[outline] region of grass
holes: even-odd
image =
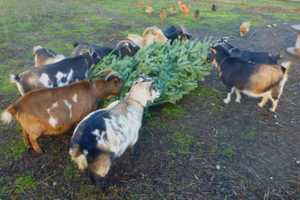
[[[246,130],[246,132],[242,134],[241,138],[244,140],[249,141],[253,141],[255,140],[257,136],[257,132],[256,128],[251,128],[248,130]]]
[[[17,193],[21,193],[26,192],[26,190],[34,189],[35,188],[37,184],[35,180],[34,180],[32,176],[28,175],[22,175],[24,176],[20,176],[16,178],[15,183],[15,192]]]
[[[174,119],[182,117],[186,113],[185,109],[181,106],[173,104],[167,104],[162,110],[162,112],[161,110],[163,116],[169,118]]]
[[[232,158],[236,155],[236,151],[234,146],[230,145],[229,145],[225,147],[221,149],[221,150],[219,154],[220,155],[225,157],[229,159],[234,159]]]
[[[208,86],[203,85],[199,85],[199,87],[191,93],[193,94],[191,95],[195,95],[206,99],[208,103],[208,105],[212,113],[218,113],[222,111],[224,107],[222,99],[223,95],[222,92]]]
[[[1,199],[8,195],[9,192],[10,194],[10,189],[7,183],[7,181],[8,181],[6,177],[2,176],[1,178],[0,176],[0,199]]]
[[[171,146],[168,153],[174,156],[187,155],[191,153],[191,149],[194,143],[195,143],[193,137],[186,134],[182,132],[178,131],[177,131],[169,137],[171,141]]]
[[[72,179],[78,176],[79,175],[78,173],[78,169],[75,165],[74,163],[69,160],[68,161],[64,169],[64,172],[63,173],[65,178],[70,179]]]
[[[13,140],[15,141],[1,145],[0,151],[0,155],[1,157],[6,159],[7,160],[17,160],[21,158],[23,154],[27,149],[23,141],[24,140]]]

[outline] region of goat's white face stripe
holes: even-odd
[[[70,101],[66,100],[63,100],[65,104],[68,108],[70,113],[69,118],[70,116],[70,120],[72,117],[72,104],[68,102]]]

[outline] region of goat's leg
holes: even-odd
[[[236,96],[235,102],[240,103],[241,101],[241,95],[240,90],[239,90],[235,88],[235,92]]]
[[[231,99],[231,96],[235,90],[235,87],[232,87],[230,92],[228,94],[227,92],[227,97],[223,100],[225,104],[226,104],[230,103]]]
[[[272,102],[272,107],[270,109],[271,112],[275,112],[277,108],[279,99],[281,95],[283,87],[282,84],[280,84],[276,85],[276,86],[272,88],[270,95],[270,98]]]
[[[263,108],[268,101],[270,97],[269,94],[267,94],[263,96],[261,100],[258,104],[259,107]]]
[[[25,130],[22,130],[22,134],[24,143],[27,148],[29,149],[31,146],[28,136],[28,135]]]
[[[34,135],[30,134],[32,135],[29,135],[29,139],[31,146],[35,152],[40,153],[42,153],[43,152],[38,143],[37,144],[37,140],[38,136]]]
[[[270,109],[271,112],[276,112],[277,106],[278,108],[278,99],[275,99],[271,98],[272,103],[272,107]]]

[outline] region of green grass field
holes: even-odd
[[[229,128],[237,126],[234,121],[229,123],[225,120],[229,118],[222,100],[226,92],[214,88],[210,84],[199,87],[186,98],[192,100],[190,105],[185,100],[177,105],[165,105],[151,113],[145,119],[146,125],[142,132],[148,133],[142,137],[143,159],[145,163],[137,163],[137,175],[132,172],[136,177],[132,178],[125,182],[126,187],[113,186],[107,194],[101,192],[89,183],[87,178],[77,170],[76,166],[67,157],[67,141],[65,149],[60,148],[64,143],[54,140],[54,144],[42,144],[55,152],[46,152],[46,156],[27,153],[20,135],[20,128],[14,124],[10,126],[0,125],[0,199],[10,196],[8,199],[39,199],[43,197],[48,200],[58,196],[65,199],[184,199],[184,194],[180,191],[188,189],[191,194],[196,194],[194,199],[200,199],[206,195],[212,199],[222,199],[214,196],[221,187],[217,184],[216,191],[207,191],[202,194],[197,193],[197,188],[207,188],[206,181],[213,180],[217,176],[227,186],[230,182],[224,174],[236,172],[234,168],[222,173],[214,170],[216,164],[213,160],[208,168],[216,174],[211,174],[205,171],[206,157],[212,160],[221,157],[232,163],[239,163],[235,159],[242,153],[238,151],[243,144],[248,145],[255,142],[262,132],[257,126],[263,126],[255,121],[248,124],[248,111],[240,110],[230,107],[229,112],[240,114],[245,121],[242,128],[237,130]],[[177,9],[177,16],[168,16],[164,24],[160,24],[159,13],[161,9],[169,9],[173,5],[177,5],[175,0],[145,0],[145,5],[151,5],[154,10],[153,16],[147,16],[143,9],[137,6],[140,0],[0,0],[0,111],[19,95],[15,86],[9,83],[9,74],[21,72],[33,67],[32,47],[37,45],[41,45],[67,56],[71,54],[73,42],[82,41],[112,46],[119,40],[125,38],[128,33],[141,33],[146,26],[158,25],[161,29],[172,24],[185,26],[193,32],[205,32],[207,36],[229,34],[235,37],[239,36],[238,28],[241,21],[251,21],[254,28],[264,27],[268,24],[281,24],[285,22],[299,22],[300,10],[300,3],[283,0],[191,0],[186,2],[192,6],[190,17],[186,17]],[[242,175],[243,180],[233,180],[242,188],[247,186],[246,195],[259,193],[258,197],[264,198],[260,189],[263,178],[259,177],[259,181],[250,183],[246,177],[250,176],[256,177],[255,171],[250,171]],[[201,177],[205,177],[204,184],[189,184],[185,182],[188,178],[197,182]],[[195,21],[191,15],[197,8],[200,12],[200,18]],[[211,3],[216,3],[218,12],[211,12]],[[221,192],[223,199],[231,199],[229,195]],[[261,120],[268,118],[269,114],[263,113]],[[263,168],[268,168],[273,163],[267,163]],[[160,167],[164,169],[164,173],[156,169]],[[224,121],[225,127],[216,120]],[[202,133],[208,134],[207,138],[202,137]],[[64,194],[56,194],[57,189]],[[296,185],[299,191],[299,179]],[[247,199],[247,197],[241,195],[241,199]],[[229,189],[236,192],[234,187]],[[249,120],[256,120],[254,116]],[[216,129],[213,124],[218,124]],[[281,152],[271,153],[276,155]],[[300,170],[295,167],[295,171]]]

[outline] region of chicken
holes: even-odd
[[[241,23],[240,28],[240,36],[243,37],[247,34],[250,30],[251,23],[248,21],[249,22],[245,22]]]
[[[171,16],[175,16],[177,13],[176,6],[174,5],[168,9],[169,13]]]
[[[162,25],[165,21],[167,16],[167,15],[165,10],[163,9],[161,9],[159,15],[160,17],[160,21]]]
[[[182,1],[184,0],[179,0],[177,1],[180,9],[182,13],[186,16],[188,16],[190,11],[190,7],[186,4]]]
[[[151,16],[153,13],[153,7],[151,6],[146,6],[145,11],[148,15],[149,16]]]
[[[193,20],[197,21],[195,20],[199,19],[200,15],[200,12],[197,8],[197,10],[195,10],[193,16]]]

